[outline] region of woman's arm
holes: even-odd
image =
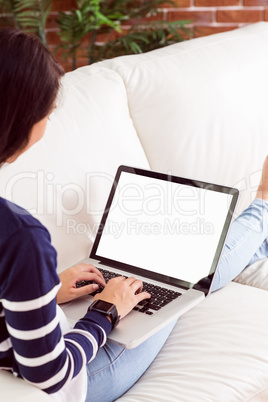
[[[19,229],[9,240],[11,247],[7,248],[1,261],[1,273],[6,266],[6,277],[2,279],[1,301],[3,306],[7,328],[11,341],[8,352],[10,357],[14,351],[13,370],[26,380],[48,393],[53,393],[59,390],[81,371],[83,367],[95,357],[100,347],[103,346],[112,327],[110,320],[102,314],[94,311],[90,311],[76,323],[75,327],[62,337],[56,306],[56,297],[61,285],[56,270],[56,253],[50,242],[50,236],[44,227],[39,227]],[[147,292],[141,292],[142,283],[134,278],[117,277],[111,280],[102,292],[95,297],[109,302],[116,305],[118,313],[122,318],[137,304],[145,298],[151,297]],[[63,281],[68,282],[63,284],[64,291],[63,295],[78,297],[77,289],[73,285],[76,279],[92,279],[92,274],[101,284],[103,280],[95,267],[89,268],[91,272],[87,272],[88,268],[82,265],[66,271]],[[89,290],[85,286],[84,293]]]
[[[87,313],[76,325],[74,329],[70,331],[63,337],[59,323],[56,306],[56,296],[60,287],[60,283],[56,270],[56,253],[50,242],[49,234],[44,228],[38,227],[20,229],[9,238],[8,244],[3,245],[5,252],[1,253],[1,301],[5,317],[5,321],[9,337],[5,340],[7,346],[5,353],[12,365],[12,369],[27,381],[49,393],[56,392],[77,375],[85,364],[94,358],[100,346],[105,343],[107,335],[111,329],[111,323],[107,318],[96,312]],[[13,352],[15,356],[11,362]]]

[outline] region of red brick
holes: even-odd
[[[261,10],[249,10],[242,9],[238,10],[218,10],[217,13],[217,22],[226,23],[252,23],[257,22],[262,20],[262,16],[263,14]]]
[[[63,67],[66,73],[67,72],[72,70],[72,61],[71,57],[67,57],[65,60],[63,57],[63,50],[61,49],[57,49],[56,55],[55,52],[55,47],[51,46],[49,46],[49,50],[53,53],[55,58]],[[76,68],[83,66],[88,64],[87,58],[83,55],[81,51],[77,53],[76,66]]]
[[[84,58],[78,58],[77,61],[77,68],[82,67],[88,65],[87,60]]]
[[[161,11],[161,12],[155,14],[147,18],[134,18],[127,20],[124,21],[120,24],[123,26],[131,26],[143,23],[154,21],[163,21],[165,17],[165,13]]]
[[[195,0],[195,6],[198,7],[212,7],[229,6],[235,6],[240,5],[240,0]]]
[[[244,6],[268,6],[268,0],[244,0]]]
[[[268,21],[268,10],[267,8],[264,12],[264,21]]]
[[[60,38],[56,31],[48,31],[46,34],[48,44],[51,45],[58,45],[60,42]]]
[[[212,23],[213,21],[213,11],[169,11],[167,17],[168,21],[185,20],[189,20],[194,23],[196,24],[203,25],[207,23]]]
[[[239,27],[239,25],[235,25],[231,26],[199,26],[194,28],[194,36],[197,37],[201,37],[223,32],[230,31]]]
[[[121,34],[115,31],[113,31],[109,33],[102,33],[97,35],[97,42],[99,42],[103,43],[108,41],[112,41],[116,39],[121,36],[122,36],[128,32],[128,29],[123,29]]]
[[[76,8],[76,1],[74,0],[53,0],[52,3],[52,11],[68,11],[73,8]]]
[[[55,29],[59,26],[58,25],[56,21],[58,17],[58,13],[54,13],[56,12],[52,13],[48,16],[46,27],[48,29]]]
[[[49,44],[48,45],[48,49],[49,49],[51,53],[53,53],[54,56],[57,62],[60,62],[58,63],[63,64],[64,59],[63,58],[63,49],[59,49],[59,47],[56,52],[56,46]]]
[[[47,36],[47,41],[49,44],[58,45],[61,41],[59,34],[56,32],[59,32],[59,29],[56,29],[52,30],[48,30],[46,34]],[[88,45],[90,37],[90,34],[88,34],[83,37],[80,42],[83,45]]]
[[[169,8],[182,7],[187,8],[185,7],[190,7],[191,5],[191,0],[174,0],[174,5],[172,5],[169,3],[163,3],[165,4],[161,5],[161,8]]]
[[[63,67],[65,72],[67,72],[72,71],[71,60],[63,60],[61,63],[62,67]]]
[[[56,61],[61,65],[62,65],[65,71],[70,71],[71,68],[69,67],[66,69],[68,63],[63,57],[63,50],[61,49],[57,49],[57,52],[55,46],[53,46],[49,45],[48,47],[49,51],[53,54]],[[71,64],[70,65],[71,67]]]

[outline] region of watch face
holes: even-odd
[[[94,305],[94,307],[104,311],[108,311],[111,307],[112,305],[113,307],[113,304],[105,301],[99,300],[98,299]]]
[[[109,316],[110,319],[112,324],[112,328],[113,328],[118,325],[120,318],[120,316],[118,316],[118,313],[115,305],[111,303],[101,300],[96,300],[98,301],[94,301],[90,307],[89,305],[89,311],[96,311],[101,313],[107,316]]]

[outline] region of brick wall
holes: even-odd
[[[268,0],[173,0],[177,7],[171,7],[167,4],[163,10],[162,15],[162,19],[167,21],[184,20],[191,20],[195,29],[196,36],[202,36],[225,31],[237,28],[243,25],[260,21],[268,21]],[[53,0],[53,8],[52,17],[56,16],[58,10],[67,10],[75,5],[75,0]],[[51,42],[58,40],[53,34],[56,28],[54,23],[50,17],[48,28]]]
[[[170,21],[178,19],[189,19],[193,21],[193,25],[195,28],[196,36],[202,36],[225,31],[237,28],[246,24],[253,23],[260,21],[268,21],[268,0],[175,0],[179,8],[174,9],[174,8],[165,10],[165,18]]]
[[[172,7],[167,4],[158,18],[168,21],[183,20],[191,20],[194,28],[195,36],[203,36],[234,29],[247,24],[262,21],[268,21],[268,0],[175,0],[176,6]],[[57,28],[56,19],[59,11],[67,11],[75,6],[75,0],[53,0],[53,8],[47,24],[47,37],[50,49],[53,50],[59,42],[59,37],[56,32]],[[68,62],[62,62],[66,70],[70,69]],[[57,55],[57,59],[61,60],[60,50]],[[79,65],[83,64],[82,60]],[[124,28],[127,29],[126,25]]]

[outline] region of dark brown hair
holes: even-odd
[[[17,152],[23,149],[28,143],[31,131],[34,125],[48,115],[56,98],[60,83],[60,78],[64,73],[62,67],[57,64],[53,57],[37,37],[26,34],[19,30],[11,28],[2,28],[0,31],[0,165]]]

